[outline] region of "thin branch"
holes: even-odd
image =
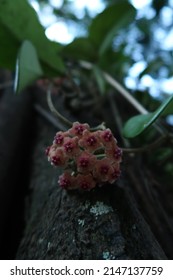
[[[121,148],[124,154],[125,153],[135,153],[148,152],[146,151],[150,152],[154,149],[156,148],[167,139],[171,136],[168,134],[164,135],[163,135],[158,139],[154,142],[148,145],[142,147],[136,148]]]
[[[93,131],[102,130],[106,129],[106,125],[105,122],[102,122],[102,123],[95,127],[91,128],[90,127],[90,131]]]
[[[111,110],[112,110],[112,114],[116,124],[117,124],[119,132],[121,136],[121,138],[125,147],[130,147],[130,143],[128,139],[124,138],[122,135],[122,129],[123,125],[121,117],[115,101],[114,102],[113,94],[112,92],[108,92],[108,98]]]
[[[66,126],[70,126],[70,127],[74,124],[71,122],[60,114],[55,108],[52,101],[51,94],[51,87],[50,85],[47,91],[47,102],[51,112]],[[95,131],[99,129],[104,130],[106,127],[104,122],[102,122],[102,123],[95,127],[91,128],[91,131]]]
[[[65,125],[69,127],[71,127],[72,126],[72,122],[71,122],[60,114],[55,108],[52,101],[51,96],[51,86],[50,86],[47,91],[47,102],[50,109],[53,114]]]
[[[66,130],[66,127],[53,116],[52,115],[51,113],[50,113],[46,110],[40,105],[38,104],[34,104],[34,108],[37,113],[38,113],[45,119],[55,127],[56,129],[64,131]]]

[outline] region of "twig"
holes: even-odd
[[[156,148],[163,142],[171,136],[168,134],[164,135],[163,135],[158,139],[154,142],[148,145],[142,147],[136,148],[122,148],[123,153],[139,153],[148,151],[152,152],[151,151]]]
[[[130,145],[129,140],[123,137],[122,136],[122,126],[123,128],[122,120],[120,114],[113,97],[112,92],[109,92],[108,94],[108,98],[111,110],[112,110],[112,114],[116,124],[117,124],[119,132],[121,136],[121,138],[125,147],[130,147]]]
[[[70,127],[74,124],[60,114],[55,108],[52,101],[51,96],[51,87],[50,85],[47,91],[47,102],[49,107],[51,111],[65,126],[70,126]],[[107,127],[105,127],[105,123],[103,122],[97,126],[90,129],[91,131],[95,131],[99,129],[103,130]]]
[[[93,131],[102,130],[106,129],[106,125],[105,122],[102,122],[102,123],[95,127],[91,128],[90,127],[90,131]]]
[[[66,127],[62,125],[62,123],[57,120],[58,119],[53,116],[41,106],[39,104],[35,104],[34,107],[34,108],[36,111],[38,113],[43,117],[49,122],[56,128],[59,130],[65,131],[66,129]]]
[[[71,122],[60,114],[55,108],[52,101],[51,96],[51,87],[50,85],[47,91],[47,102],[50,109],[53,114],[66,126],[72,127],[70,126],[72,126],[72,122]]]

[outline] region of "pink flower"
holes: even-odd
[[[109,176],[110,174],[113,170],[111,166],[109,158],[104,158],[100,160],[97,160],[93,173],[94,176],[98,182],[105,182],[109,180]]]
[[[76,136],[81,137],[83,134],[84,130],[89,130],[90,127],[89,126],[87,123],[83,124],[82,124],[78,122],[74,122],[72,127],[73,128],[69,129],[69,134],[73,136]]]
[[[113,139],[113,135],[110,129],[106,129],[102,131],[99,131],[100,136],[103,141],[106,142],[111,142]]]
[[[121,149],[116,145],[114,146],[110,149],[106,149],[105,152],[107,157],[111,159],[109,160],[112,160],[112,162],[121,162],[122,158],[122,149]]]
[[[108,182],[112,184],[113,183],[118,179],[121,173],[119,163],[115,164],[112,166],[112,169],[109,176]]]
[[[81,151],[78,145],[78,137],[72,137],[74,138],[66,137],[64,140],[64,142],[63,147],[66,154],[69,158],[72,158],[73,156],[75,157],[79,154],[80,154]]]
[[[48,155],[46,156],[48,156],[48,160],[51,161],[51,159],[54,155],[55,157],[57,146],[58,145],[53,144],[52,146],[48,147],[48,149],[46,151]]]
[[[50,147],[49,145],[45,150],[46,157],[47,156],[49,155]]]
[[[78,188],[86,190],[89,190],[95,187],[98,182],[100,184],[106,182],[113,183],[120,175],[120,164],[122,157],[122,150],[117,146],[117,142],[112,133],[110,129],[100,130],[93,132],[89,131],[89,124],[81,124],[78,122],[74,122],[72,128],[65,132],[59,131],[54,138],[53,145],[46,149],[46,154],[48,158],[52,165],[64,168],[66,171],[59,178],[59,183],[62,188],[69,189],[74,189]]]
[[[116,145],[117,143],[117,142],[112,133],[110,129],[105,129],[107,130],[99,131],[98,132],[99,136],[101,141],[106,148],[111,148],[111,147]]]
[[[60,177],[59,175],[59,179],[58,182],[61,187],[65,189],[75,189],[77,188],[77,184],[76,186],[74,175],[73,177],[69,172],[64,172]]]
[[[96,183],[92,175],[90,174],[86,175],[82,175],[80,174],[78,175],[77,175],[76,179],[76,183],[78,186],[80,188],[84,190],[89,190],[95,187],[96,185]]]
[[[102,145],[98,137],[98,133],[96,132],[90,132],[86,130],[85,130],[83,134],[83,136],[81,140],[80,138],[79,144],[81,147],[86,149],[91,152],[93,152],[102,147]]]
[[[53,165],[63,167],[65,168],[67,165],[68,158],[65,154],[62,148],[57,148],[54,152],[50,157],[50,160]]]
[[[55,144],[59,146],[61,146],[63,144],[64,140],[64,139],[68,134],[69,133],[65,132],[59,131],[61,132],[56,133],[56,136],[54,138],[53,144]]]
[[[90,172],[93,168],[94,164],[95,164],[97,159],[96,156],[93,155],[86,151],[85,151],[81,153],[77,159],[77,171],[81,173],[85,173],[85,174]]]

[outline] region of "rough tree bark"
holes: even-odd
[[[28,163],[25,158],[30,157],[28,153],[30,148],[28,149],[30,146],[28,134],[30,133],[30,125],[32,117],[32,108],[31,95],[26,93],[20,96],[14,96],[13,90],[6,90],[2,96],[1,92],[0,105],[0,258],[14,258],[19,241],[21,238],[18,228],[20,228],[23,221],[21,212],[23,203],[23,198],[28,180],[27,181],[28,171]]]
[[[166,259],[165,255],[138,209],[136,202],[131,192],[132,182],[127,172],[123,171],[120,179],[114,185],[107,185],[102,188],[95,189],[89,192],[67,191],[60,189],[57,184],[57,179],[60,171],[51,167],[48,162],[44,154],[45,148],[50,145],[56,131],[51,125],[46,122],[39,116],[35,117],[36,135],[32,159],[30,187],[30,191],[27,198],[26,219],[26,227],[16,257],[18,259],[64,259],[68,260],[77,259],[110,259],[114,260],[121,259]],[[133,160],[133,172],[138,172],[138,164]],[[132,164],[131,159],[128,164]]]

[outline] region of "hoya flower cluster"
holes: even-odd
[[[57,167],[60,167],[64,169],[64,173],[59,178],[58,182],[61,187],[67,189],[83,189],[88,190],[93,189],[97,185],[101,185],[106,182],[113,183],[120,176],[120,165],[122,154],[122,150],[117,146],[117,142],[110,129],[91,131],[88,124],[82,124],[78,122],[74,122],[72,128],[65,132],[58,132],[55,137],[52,145],[46,149],[46,153],[51,164]]]

